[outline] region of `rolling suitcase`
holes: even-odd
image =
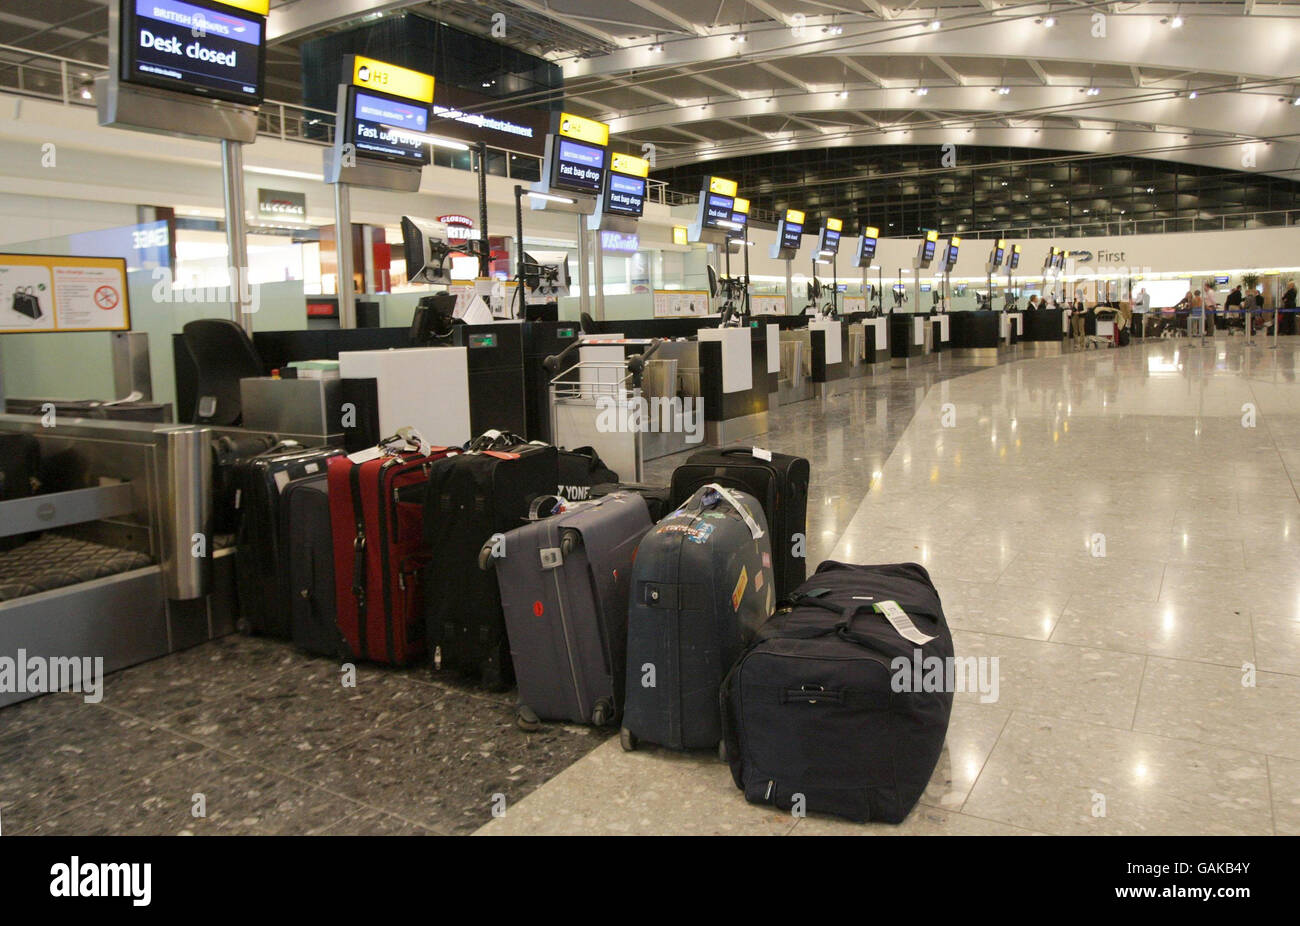
[[[281,534],[288,539],[287,546],[291,639],[297,648],[314,655],[344,658],[349,652],[337,625],[335,574],[327,472],[290,482],[285,488],[282,499],[285,519]]]
[[[671,504],[679,505],[705,484],[712,483],[743,490],[756,498],[761,505],[771,532],[771,543],[778,598],[789,595],[806,577],[806,512],[810,470],[809,462],[805,459],[748,447],[700,450],[674,471],[671,483]]]
[[[459,451],[408,443],[400,450],[389,441],[377,448],[333,460],[327,473],[333,547],[336,621],[351,657],[395,665],[409,664],[425,654],[421,569],[428,561],[422,539],[423,502],[411,499],[404,491],[427,481],[431,468]]]
[[[540,720],[564,720],[601,726],[615,720],[622,705],[626,662],[627,605],[634,553],[651,524],[645,501],[635,493],[617,492],[592,501],[562,504],[557,512],[508,532],[498,550],[490,540],[481,553],[479,563],[496,572],[519,695],[519,724],[528,730]]]
[[[722,679],[749,640],[772,613],[775,601],[771,551],[761,509],[751,495],[716,485],[706,485],[646,535],[636,554],[629,600],[626,689],[621,745],[631,751],[641,739],[677,749],[721,747],[721,725],[718,694]]]
[[[617,492],[634,492],[644,500],[652,523],[656,523],[670,512],[670,489],[665,486],[653,486],[644,484],[611,482],[592,486],[588,498],[595,499]]]
[[[480,550],[487,541],[525,523],[534,499],[556,494],[557,482],[556,448],[548,445],[479,440],[470,444],[470,451],[437,461],[431,468],[424,500],[424,539],[430,562],[425,569],[425,609],[428,645],[435,668],[452,669],[478,678],[487,687],[498,690],[511,686],[513,675],[497,579],[477,567]],[[485,446],[504,449],[477,449]]]
[[[305,449],[297,448],[279,451],[279,447],[235,465],[234,472],[238,509],[240,513],[235,560],[235,578],[240,615],[247,630],[284,639],[291,638],[288,571],[288,538],[283,532],[283,492],[294,480],[324,473],[329,460],[342,452],[337,448],[322,447]]]
[[[252,433],[237,435],[224,435],[212,441],[213,502],[212,535],[231,535],[237,533],[239,522],[239,489],[237,474],[239,465],[277,446],[284,450],[301,446],[292,440],[278,444],[271,435]]]
[[[948,667],[955,651],[937,593],[925,569],[917,564],[857,566],[828,561],[792,595],[788,604],[760,631],[759,638],[739,659],[722,688],[727,757],[736,784],[751,802],[789,810],[801,794],[803,810],[841,815],[856,821],[902,822],[925,790],[942,753],[954,693],[935,681],[933,666]]]
[[[35,494],[39,485],[39,475],[41,467],[41,450],[39,441],[30,434],[13,432],[0,432],[0,502],[30,497]],[[0,551],[12,549],[37,536],[37,532],[0,538]]]

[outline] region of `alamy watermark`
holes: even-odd
[[[683,433],[687,443],[698,443],[703,440],[704,419],[702,399],[698,397],[662,396],[645,397],[640,389],[633,389],[629,395],[622,397],[605,394],[596,397],[595,404],[597,410],[596,427],[600,433]]]
[[[924,656],[922,649],[915,648],[911,657],[899,656],[891,660],[891,690],[898,693],[941,692],[980,694],[980,703],[994,703],[998,701],[1000,688],[1000,657],[955,657]]]
[[[19,649],[16,656],[0,656],[0,694],[45,694],[57,692],[81,692],[86,703],[99,703],[103,696],[103,657],[81,657],[73,656],[55,657],[29,656],[25,649]]]

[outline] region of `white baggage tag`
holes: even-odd
[[[891,600],[876,603],[873,607],[876,612],[883,614],[898,633],[907,640],[917,645],[922,645],[934,639],[934,636],[924,634],[918,629],[906,613],[896,601]]]
[[[752,447],[752,457],[768,462],[772,462],[772,452],[769,450],[757,447]]]
[[[377,459],[383,456],[383,451],[378,447],[371,447],[348,455],[347,459],[355,465],[359,465],[369,461]]]

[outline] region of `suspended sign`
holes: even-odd
[[[259,104],[263,96],[266,0],[227,3],[213,0],[121,0],[121,81],[244,104]]]

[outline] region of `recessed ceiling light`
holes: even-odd
[[[1181,28],[1183,24],[1183,18],[1179,15],[1175,15],[1170,24],[1172,28]]]
[[[928,94],[930,88],[922,87],[917,87],[914,91],[916,95],[920,96],[924,96]],[[1298,100],[1296,105],[1300,105],[1300,100]]]
[[[1193,100],[1198,97],[1198,91],[1190,91],[1188,94],[1188,99]]]
[[[743,43],[747,41],[747,36],[743,33],[736,33],[731,35],[730,40],[737,43]]]
[[[941,22],[937,19],[930,21],[929,28],[933,31],[937,30],[941,28]]]
[[[649,47],[649,51],[653,53],[659,53],[663,51],[663,47],[662,43],[656,42]]]

